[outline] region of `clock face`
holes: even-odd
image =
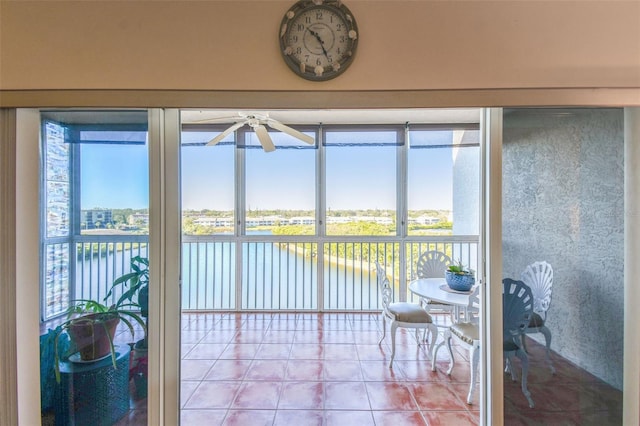
[[[346,70],[353,60],[357,45],[358,33],[355,21],[351,13],[342,3],[335,1],[320,2],[316,1],[302,0],[297,3],[286,13],[281,25],[280,38],[281,51],[287,65],[298,75],[309,80],[322,81],[334,78]]]

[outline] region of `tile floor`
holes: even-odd
[[[342,426],[355,425],[446,425],[461,426],[478,424],[478,405],[466,405],[469,371],[466,350],[455,351],[457,363],[451,376],[447,376],[448,358],[446,349],[438,354],[438,370],[431,373],[429,357],[423,347],[417,347],[411,334],[399,329],[394,367],[389,370],[390,340],[388,334],[382,346],[378,346],[381,323],[377,314],[216,314],[183,314],[182,340],[181,422],[183,426],[220,425],[338,425]],[[531,361],[529,387],[537,408],[529,409],[517,383],[505,375],[505,425],[622,425],[622,394],[558,356],[553,357],[558,374],[552,375],[544,362],[544,348],[530,340]],[[132,401],[132,413],[120,421],[117,426],[146,424],[145,401]]]

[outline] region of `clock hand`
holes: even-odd
[[[319,42],[324,55],[325,55],[326,58],[329,59],[326,49],[324,48],[324,44],[318,33],[315,32],[309,28],[308,29],[309,33],[316,38],[318,42]]]

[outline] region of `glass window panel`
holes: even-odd
[[[97,143],[79,144],[81,189],[80,198],[81,219],[80,224],[82,234],[91,234],[110,233],[114,230],[123,233],[148,234],[148,207],[149,203],[148,182],[149,171],[147,145],[141,145]]]
[[[271,153],[260,149],[247,149],[245,153],[246,163],[246,234],[263,233],[281,235],[315,235],[315,206],[316,194],[315,149],[288,149],[280,146],[281,141],[292,137],[278,132],[269,132],[277,149]],[[247,132],[244,137],[248,146],[258,146],[259,142],[254,132]],[[309,145],[298,142],[300,147]]]
[[[47,238],[69,236],[70,214],[70,150],[69,146],[65,141],[65,128],[53,122],[45,122],[45,135],[44,139],[46,147],[45,154],[45,203],[47,207],[46,212],[45,225]]]
[[[410,147],[408,157],[408,235],[477,235],[479,231],[479,148],[478,143],[479,131],[474,129],[438,129],[436,130],[412,130],[409,134]]]
[[[139,131],[125,130],[120,131],[108,130],[93,131],[83,130],[80,131],[80,143],[97,143],[120,144],[133,144],[144,145],[147,141],[147,132],[146,128]]]
[[[326,235],[396,235],[396,202],[397,198],[396,169],[396,159],[399,136],[397,131],[327,131],[325,136],[326,148]]]
[[[626,381],[624,364],[625,294],[624,272],[625,206],[625,115],[622,108],[588,108],[536,109],[519,108],[505,111],[503,117],[502,174],[502,276],[519,279],[528,266],[540,261],[548,263],[553,272],[549,304],[543,303],[545,292],[534,293],[533,310],[541,316],[550,334],[551,363],[546,362],[546,339],[542,333],[527,333],[526,348],[529,355],[528,386],[535,408],[530,410],[518,382],[513,382],[504,374],[504,424],[519,422],[531,424],[539,422],[539,413],[552,413],[556,403],[564,397],[563,411],[552,414],[555,424],[585,423],[623,425],[623,388]],[[522,376],[521,362],[515,361],[517,378]],[[554,377],[551,372],[551,365],[558,371]],[[585,321],[595,317],[598,321]],[[562,384],[555,384],[561,378]]]
[[[56,237],[67,236],[69,233],[69,221],[70,217],[69,210],[70,190],[68,182],[48,181],[46,184],[46,206],[47,204],[46,219],[47,237]]]
[[[269,135],[278,149],[314,149],[316,145],[315,144],[311,145],[304,142],[288,134],[277,131],[269,131]],[[260,142],[253,131],[249,130],[238,130],[246,135],[238,146],[242,148],[258,148],[262,149]],[[299,130],[303,133],[315,138],[315,132]]]
[[[41,357],[43,423],[48,423],[54,397],[66,402],[55,406],[55,418],[62,424],[93,424],[107,418],[111,424],[129,414],[132,398],[142,414],[140,420],[146,424],[146,401],[140,395],[146,395],[147,351],[143,325],[146,319],[143,290],[136,291],[125,298],[120,297],[134,285],[131,281],[124,285],[114,285],[116,279],[137,269],[131,265],[137,255],[142,265],[148,258],[148,233],[149,177],[146,126],[147,111],[43,111],[42,151],[44,159],[41,211],[46,231],[42,233],[41,272],[41,330],[50,330],[39,338],[44,350]],[[71,326],[64,315],[72,303],[78,316],[93,312],[92,306],[121,313],[112,346],[106,338],[106,359],[93,362],[85,362],[97,352],[91,348],[94,338],[74,340]],[[55,358],[51,336],[58,335],[71,351],[64,348],[58,354],[60,363]],[[104,316],[90,329],[87,337],[97,336],[102,329]],[[130,387],[130,377],[145,379]],[[54,374],[56,364],[61,368],[58,382]],[[116,364],[115,369],[109,354],[111,349]],[[128,329],[128,321],[132,322],[135,333]],[[82,306],[80,301],[90,301],[90,306]],[[89,345],[84,354],[80,345]],[[143,272],[139,284],[147,280]],[[86,144],[83,135],[92,141]],[[140,322],[131,321],[135,315]]]
[[[65,129],[61,126],[52,122],[46,122],[45,127],[45,138],[47,146],[46,155],[46,179],[49,181],[58,181],[69,182],[69,176],[70,146],[65,141]]]
[[[183,131],[181,136],[182,140],[181,161],[181,182],[183,217],[183,234],[191,235],[234,234],[235,174],[235,134],[231,134],[214,146],[206,146],[208,142],[220,133],[217,131]]]
[[[461,130],[455,131],[450,128],[437,128],[428,130],[414,130],[410,131],[410,144],[411,148],[432,148],[456,146],[477,146],[479,143],[479,134],[478,130],[468,129],[468,131]]]
[[[324,146],[386,146],[399,145],[400,141],[397,130],[388,130],[380,129],[378,130],[361,130],[339,131],[326,131]]]
[[[58,244],[48,244],[45,248],[45,266],[44,289],[44,317],[49,318],[62,313],[68,306],[70,296],[69,293],[69,244],[64,243]]]

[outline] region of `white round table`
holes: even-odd
[[[452,305],[454,309],[454,318],[458,319],[459,317],[460,308],[464,309],[468,307],[471,291],[467,294],[460,292],[455,292],[452,290],[446,290],[442,288],[448,288],[444,277],[442,278],[422,278],[411,281],[409,285],[409,290],[413,293],[421,297],[440,303]]]

